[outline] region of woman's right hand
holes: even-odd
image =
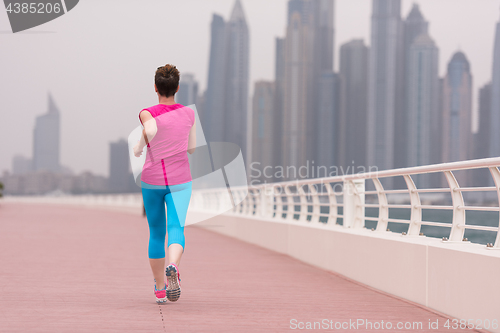
[[[136,157],[140,157],[142,154],[143,150],[140,146],[140,142],[138,142],[133,148],[134,154]]]

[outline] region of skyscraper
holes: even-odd
[[[438,113],[438,107],[439,79],[438,74],[439,56],[439,52],[434,42],[429,35],[425,33],[416,38],[412,44],[410,50],[408,65],[407,88],[408,103],[407,124],[407,133],[408,143],[407,148],[408,166],[414,166],[431,164],[431,155],[430,151],[432,142],[431,124]]]
[[[459,51],[454,54],[448,65],[448,70],[444,80],[443,93],[443,162],[450,162],[469,159],[470,155],[472,114],[472,76],[470,72],[470,65],[464,53]]]
[[[301,0],[290,0],[288,3],[288,22],[285,43],[285,88],[283,118],[283,166],[297,168],[306,164],[307,158],[306,152],[307,148],[307,131],[309,127],[307,122],[308,118],[307,112],[311,101],[312,82],[313,40],[313,19],[311,7],[311,1]]]
[[[367,115],[368,81],[368,58],[369,50],[362,39],[349,41],[340,47],[340,66],[339,66],[341,81],[341,106],[339,122],[339,166],[343,166],[344,170],[349,166],[351,167],[366,166],[366,137]]]
[[[418,5],[414,4],[403,24],[403,55],[402,62],[404,91],[402,96],[403,101],[402,105],[404,109],[395,113],[395,159],[394,167],[404,167],[409,166],[408,161],[412,158],[408,156],[408,139],[409,112],[411,107],[409,98],[410,71],[416,68],[410,64],[411,48],[414,42],[418,36],[428,33],[428,23],[423,16]]]
[[[225,107],[225,96],[226,90],[225,82],[226,64],[225,60],[226,56],[226,34],[225,23],[223,18],[217,14],[213,14],[211,26],[211,40],[209,66],[207,88],[205,95],[205,103],[202,118],[204,125],[205,133],[207,141],[224,141]]]
[[[314,18],[314,61],[313,65],[315,69],[313,70],[316,72],[315,76],[321,80],[321,76],[323,72],[327,72],[333,70],[334,54],[334,0],[312,0],[312,7]]]
[[[395,126],[396,113],[403,112],[402,98],[403,94],[402,61],[402,39],[401,0],[373,0],[373,7],[371,29],[371,45],[369,65],[369,79],[367,141],[367,162],[370,167],[376,167],[380,170],[393,168],[394,164]]]
[[[407,91],[408,112],[406,117],[407,121],[406,129],[407,145],[407,166],[415,166],[431,164],[431,146],[437,143],[433,141],[442,133],[438,130],[433,132],[432,124],[437,120],[441,113],[438,107],[439,99],[439,52],[434,42],[426,32],[415,39],[411,46],[408,62]],[[429,183],[430,179],[428,175],[420,175],[413,179],[418,187],[429,187]]]
[[[443,147],[443,137],[442,133],[443,127],[444,93],[444,78],[439,77],[438,82],[438,103],[436,116],[431,125],[431,131],[433,134],[431,140],[432,140],[431,153],[431,164],[438,164],[443,162],[443,153],[442,155]],[[438,181],[438,174],[436,177],[436,184]]]
[[[327,84],[327,91],[331,85],[334,56],[334,0],[311,0],[311,8],[313,16],[313,41],[312,82],[308,84],[312,87],[311,96],[308,112],[311,118],[318,119],[321,115],[321,97],[321,92],[325,90],[322,86],[323,82]],[[307,148],[308,154],[307,159],[311,161],[321,158],[318,153],[319,142],[317,141],[321,136],[316,136],[319,130],[317,121],[308,122]],[[330,78],[325,80],[325,75]],[[339,78],[335,77],[335,80]]]
[[[129,150],[127,140],[121,139],[115,142],[110,142],[109,178],[109,188],[111,192],[116,193],[125,193],[131,191],[131,182],[132,176],[130,170]]]
[[[404,22],[404,38],[403,38],[405,58],[409,60],[410,54],[409,54],[411,46],[415,39],[419,36],[423,34],[428,34],[428,29],[429,23],[426,21],[421,12],[418,4],[414,3],[412,8],[410,12]]]
[[[189,73],[183,74],[181,72],[181,76],[179,84],[179,90],[175,96],[176,102],[186,106],[193,104],[195,104],[198,96],[198,83],[195,79],[193,74]]]
[[[474,151],[471,158],[477,159],[489,157],[490,151],[490,147],[492,143],[490,140],[491,134],[490,132],[491,128],[491,120],[492,84],[488,83],[479,89],[479,129],[474,135]],[[493,185],[493,180],[488,169],[478,169],[474,171],[474,179],[473,186],[488,186]]]
[[[491,90],[492,88],[491,99],[492,97],[491,106],[491,115],[490,142],[490,157],[500,157],[500,20],[496,26],[496,34],[494,47],[493,62],[492,85]]]
[[[275,127],[275,121],[282,121],[275,116],[274,109],[274,83],[267,81],[259,81],[255,83],[253,100],[252,125],[252,138],[251,171],[250,175],[252,184],[256,184],[266,182],[268,183],[274,180],[273,168],[276,164],[276,159],[273,142],[276,138]]]
[[[330,173],[330,167],[338,165],[339,122],[340,104],[340,82],[339,75],[333,72],[324,72],[321,77],[319,88],[320,89],[319,96],[318,114],[315,118],[316,122],[316,129],[315,134],[316,140],[316,146],[314,149],[316,157],[314,170],[320,168],[327,171],[325,174],[311,174],[311,177],[327,177]]]
[[[34,132],[33,157],[33,171],[39,171],[44,170],[54,172],[60,172],[60,113],[50,93],[48,95],[48,111],[47,113],[36,118]]]
[[[285,75],[283,121],[283,155],[282,162],[284,166],[298,168],[306,165],[308,160],[316,160],[317,142],[317,118],[319,110],[319,97],[321,78],[323,73],[332,71],[333,57],[333,0],[289,0],[288,5],[288,14],[287,29],[285,41]]]
[[[275,59],[275,77],[274,96],[275,100],[274,105],[274,113],[276,118],[274,134],[273,143],[273,149],[275,157],[275,166],[283,165],[282,151],[283,143],[283,124],[285,85],[285,38],[276,38]]]
[[[243,155],[246,159],[247,124],[248,110],[247,111],[248,97],[249,67],[249,33],[242,5],[240,0],[236,0],[229,20],[226,24],[221,16],[214,14],[211,27],[211,44],[208,80],[205,105],[202,119],[206,124],[208,141],[228,141],[238,144],[242,150]]]
[[[227,31],[226,44],[227,51],[226,62],[226,107],[225,112],[226,124],[224,129],[226,136],[225,141],[232,142],[238,144],[242,150],[243,157],[247,160],[247,131],[249,70],[249,33],[242,5],[240,0],[236,0],[229,21],[226,26]]]

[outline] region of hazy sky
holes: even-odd
[[[138,124],[138,112],[143,108],[158,103],[153,87],[154,72],[157,67],[169,63],[176,64],[180,71],[194,73],[204,91],[207,79],[211,16],[213,12],[229,17],[234,0],[148,0],[140,1],[82,0],[73,10],[55,20],[21,33],[12,34],[5,9],[0,10],[0,170],[10,170],[13,155],[20,154],[31,157],[35,116],[47,112],[47,91],[51,92],[61,112],[61,162],[76,172],[88,170],[104,175],[108,174],[109,142],[126,137]],[[430,34],[440,48],[440,76],[445,73],[447,63],[455,51],[462,50],[471,62],[474,84],[474,101],[477,108],[477,89],[490,80],[495,26],[500,17],[500,0],[403,0],[402,14],[405,18],[414,2],[419,3],[424,16],[430,21]],[[256,80],[263,79],[272,80],[274,71],[274,38],[285,34],[287,0],[242,0],[250,31],[250,56],[251,88]],[[335,63],[338,67],[338,46],[354,38],[363,38],[369,45],[371,0],[335,0]]]

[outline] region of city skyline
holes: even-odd
[[[446,67],[448,71],[442,79],[439,75],[439,48],[429,33],[429,23],[415,3],[406,18],[401,17],[401,0],[373,0],[371,50],[367,50],[368,66],[363,66],[363,52],[346,53],[347,46],[360,44],[357,48],[362,50],[363,40],[353,40],[341,46],[341,73],[331,72],[331,63],[322,67],[316,59],[332,59],[325,48],[316,48],[316,44],[323,36],[321,29],[316,29],[316,22],[321,22],[334,32],[333,15],[328,15],[328,8],[332,8],[334,0],[289,0],[287,35],[276,43],[276,68],[284,67],[283,73],[277,70],[275,81],[280,88],[275,93],[276,107],[265,126],[258,121],[259,114],[253,115],[254,124],[267,131],[272,130],[276,119],[283,119],[281,129],[271,136],[272,142],[281,141],[281,146],[263,145],[260,133],[254,127],[253,134],[258,136],[252,142],[265,152],[255,154],[255,156],[282,154],[281,162],[268,161],[265,167],[299,169],[315,163],[319,167],[345,166],[351,161],[346,159],[347,150],[365,148],[366,154],[351,162],[355,165],[383,170],[465,160],[474,158],[474,147],[482,136],[473,134],[473,77],[469,60],[464,52],[456,51]],[[344,58],[349,55],[356,59],[358,69],[364,68],[364,72],[358,73],[357,81],[364,76],[369,91],[361,85],[353,86],[351,69]],[[366,134],[366,141],[356,148],[350,141],[358,139],[345,135],[353,132]],[[415,180],[418,187],[426,187],[435,182],[432,177],[422,176]],[[312,177],[310,173],[290,176],[287,172],[281,180]],[[316,10],[322,6],[330,20],[321,21]],[[353,116],[352,112],[365,121],[362,127],[348,119]],[[352,103],[353,99],[368,100],[367,107],[361,108]],[[385,184],[390,187],[405,187],[403,179]],[[472,178],[460,176],[460,182],[468,185]],[[254,93],[254,99],[260,101],[261,91]],[[261,114],[259,105],[253,109]],[[266,182],[277,180],[269,177]],[[494,97],[490,105],[496,105]],[[261,162],[262,158],[250,162]]]
[[[106,174],[107,167],[105,142],[113,141],[127,133],[129,129],[136,125],[136,111],[155,102],[155,95],[151,93],[152,75],[147,75],[148,63],[161,64],[160,59],[168,58],[168,54],[147,57],[140,66],[130,67],[128,71],[123,72],[123,62],[107,61],[103,58],[92,56],[88,58],[90,66],[96,66],[95,75],[77,75],[80,79],[76,85],[72,85],[67,81],[61,80],[65,74],[74,71],[78,72],[79,68],[59,60],[52,63],[46,57],[52,58],[49,47],[41,51],[35,62],[45,65],[30,67],[30,71],[34,76],[34,82],[28,87],[20,85],[13,75],[19,76],[25,66],[25,61],[30,59],[29,52],[22,52],[24,47],[13,40],[12,36],[3,33],[0,38],[5,39],[8,50],[16,48],[24,55],[20,60],[11,59],[11,55],[8,51],[5,58],[9,66],[2,81],[4,92],[9,92],[1,98],[2,110],[23,108],[28,129],[33,121],[29,114],[38,106],[39,115],[41,103],[36,104],[49,89],[57,92],[58,103],[68,114],[63,117],[62,135],[61,164],[67,165],[76,171],[91,170]],[[490,20],[481,19],[487,23],[478,22],[477,27],[481,24],[485,27],[480,36],[490,35],[488,38],[475,38],[481,41],[481,61],[474,60],[475,47],[466,47],[467,43],[456,42],[460,34],[463,40],[467,40],[467,34],[449,31],[447,40],[443,39],[443,33],[435,33],[433,29],[441,23],[434,18],[444,17],[445,12],[436,13],[432,8],[437,5],[427,1],[417,1],[430,25],[431,35],[440,50],[440,66],[440,76],[443,76],[444,65],[451,57],[450,49],[457,50],[459,43],[470,60],[472,73],[474,77],[473,103],[476,104],[478,88],[490,80],[491,72],[494,31],[500,15],[500,2],[488,2],[484,7],[490,6],[491,10],[487,11],[476,6],[475,10],[469,10],[467,14],[473,17],[484,17],[494,10]],[[253,83],[260,78],[273,78],[274,66],[275,36],[283,36],[285,26],[283,17],[280,25],[279,19],[275,22],[279,29],[266,31],[265,34],[255,24],[256,5],[243,1],[243,5],[247,11],[252,40],[264,34],[270,46],[266,52],[271,56],[255,64],[255,54],[251,58],[252,68],[258,68],[263,75],[251,74],[250,86],[252,91]],[[58,45],[58,41],[66,40],[71,34],[64,34],[59,29],[69,24],[71,28],[70,32],[74,35],[75,31],[68,15],[67,21],[58,20],[44,26],[45,31],[55,30],[59,33],[26,33],[18,35],[25,41],[34,41],[32,47],[46,40],[52,48]],[[98,92],[88,86],[89,78],[94,78],[92,82],[99,80],[112,81],[118,73],[124,73],[125,83],[133,78],[141,87],[138,92],[129,98],[121,95],[123,88],[112,89],[112,84],[105,94]],[[337,1],[335,5],[335,33],[336,37],[335,60],[338,66],[338,47],[360,33],[345,37],[345,16],[338,13],[349,13],[345,3]],[[19,141],[16,147],[3,148],[5,158],[0,163],[0,170],[10,169],[11,158],[15,155],[28,155],[31,149],[31,142],[23,138],[29,135],[26,133]],[[206,74],[206,57],[198,55],[197,65],[193,66],[194,70],[187,69],[183,72],[193,72],[200,83],[200,90],[203,91]],[[351,19],[359,17],[358,25],[366,26],[368,17],[362,13],[369,13],[371,6],[370,1],[358,2],[356,16],[350,15]],[[212,12],[218,12],[226,16],[232,6],[233,1],[227,1],[223,3],[211,5],[206,16],[210,17]],[[280,5],[278,0],[276,7],[268,7],[270,13],[277,17],[284,16],[286,2]],[[104,117],[104,122],[100,123],[95,121],[101,105],[109,111]],[[111,129],[106,125],[115,121],[119,115],[125,113],[129,114],[123,120]],[[402,17],[406,17],[413,2],[403,1]],[[455,38],[455,46],[447,49],[443,46]],[[30,95],[29,102],[19,98],[23,92]],[[69,147],[76,147],[80,154],[76,156]],[[77,55],[71,57],[71,52],[65,51],[66,57],[79,59]],[[459,1],[462,9],[467,7],[467,1]],[[0,135],[9,135],[9,128],[2,130]],[[451,13],[459,13],[460,8],[450,8]],[[78,21],[79,15],[75,10],[72,17]],[[110,71],[102,70],[101,64],[109,67]],[[456,31],[460,30],[458,26],[448,23]],[[111,40],[105,39],[105,44],[109,48]],[[442,1],[440,6],[445,8],[448,2]],[[76,97],[80,95],[89,96],[93,99]],[[115,103],[117,107],[111,109],[109,103]],[[195,66],[204,67],[203,71],[198,71]],[[81,14],[90,15],[83,8]],[[370,43],[368,39],[363,38],[366,44]],[[46,75],[52,70],[54,75]],[[95,40],[101,44],[104,40]],[[100,133],[93,136],[89,133]],[[88,56],[84,51],[82,56]],[[114,69],[120,65],[120,70]],[[124,2],[125,9],[129,8]],[[207,24],[203,29],[208,30]],[[477,111],[475,106],[472,113]],[[101,22],[97,21],[96,26]]]
[[[130,167],[129,148],[127,140],[121,138],[115,142],[109,142],[109,178],[94,174],[88,171],[84,171],[77,174],[73,172],[68,168],[60,164],[60,148],[61,144],[60,135],[61,130],[60,121],[61,112],[50,91],[47,96],[47,111],[40,115],[36,116],[34,128],[32,132],[33,147],[31,156],[15,155],[12,160],[12,173],[4,172],[0,173],[0,182],[5,185],[5,194],[12,195],[31,195],[52,194],[50,195],[93,193],[123,193],[138,192],[139,188],[135,183]]]

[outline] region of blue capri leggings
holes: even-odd
[[[184,226],[191,195],[192,187],[192,182],[175,185],[170,185],[162,186],[152,185],[142,182],[142,192],[145,210],[149,226],[150,234],[148,252],[149,258],[154,259],[165,258],[165,239],[167,231],[168,233],[168,247],[172,244],[180,244],[184,250],[185,245]],[[165,216],[165,203],[167,207],[167,216]]]

